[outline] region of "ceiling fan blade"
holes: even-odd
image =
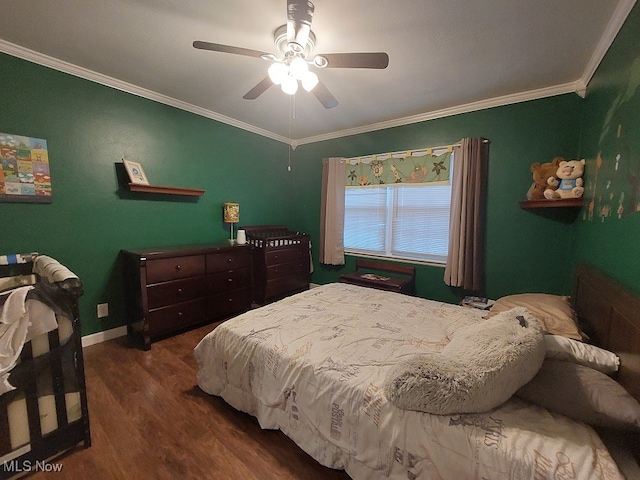
[[[389,55],[380,51],[375,53],[346,53],[324,54],[318,56],[324,57],[328,62],[325,68],[357,68],[380,69],[385,69],[389,63]]]
[[[201,41],[193,41],[193,47],[197,49],[209,50],[214,51],[241,55],[260,58],[264,55],[269,55],[268,53],[239,47],[230,46],[219,44]]]
[[[309,37],[314,10],[314,5],[310,1],[304,0],[287,0],[287,44],[292,45],[296,53],[303,53],[306,47]]]
[[[270,78],[267,76],[248,92],[242,98],[249,100],[253,100],[257,98],[273,85],[274,85]]]
[[[330,109],[336,107],[338,103],[337,99],[332,95],[324,84],[320,80],[317,85],[313,88],[312,92],[316,97],[322,104],[326,109]]]

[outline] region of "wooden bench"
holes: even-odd
[[[381,290],[392,291],[409,295],[416,295],[415,274],[415,268],[410,266],[383,262],[362,260],[356,260],[355,271],[344,275],[340,276],[339,281],[345,283],[369,287]]]

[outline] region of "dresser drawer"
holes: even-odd
[[[249,287],[251,279],[250,270],[247,268],[241,268],[239,269],[231,270],[224,272],[220,272],[207,275],[208,291],[212,294],[220,293]]]
[[[245,311],[249,309],[251,305],[251,292],[249,288],[245,288],[231,292],[222,293],[209,296],[207,302],[208,316],[211,318],[221,318]]]
[[[197,300],[181,303],[149,311],[147,318],[149,329],[149,336],[154,337],[175,331],[207,320],[207,305],[206,298],[202,298]]]
[[[203,255],[194,255],[192,256],[181,256],[163,259],[148,260],[146,264],[147,284],[153,284],[155,283],[205,274],[205,264]]]
[[[283,263],[270,266],[267,267],[267,279],[273,279],[285,276],[292,275],[303,274],[309,271],[309,267],[308,263],[300,261],[295,262]]]
[[[206,267],[208,273],[226,271],[233,269],[233,270],[250,266],[249,247],[240,250],[208,254],[206,257]]]
[[[279,296],[284,294],[293,293],[304,290],[309,288],[309,277],[308,272],[304,274],[300,274],[287,276],[273,279],[269,279],[266,283],[265,295],[267,298]]]
[[[198,276],[150,285],[147,289],[148,308],[151,309],[187,301],[207,296],[207,284],[205,275]]]
[[[308,247],[304,245],[301,246],[297,246],[286,249],[276,250],[266,252],[265,257],[265,261],[266,265],[273,265],[292,262],[299,262],[309,257]]]

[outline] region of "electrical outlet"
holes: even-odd
[[[109,313],[108,308],[108,303],[97,304],[97,317],[100,318],[108,317]]]

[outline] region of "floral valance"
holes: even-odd
[[[429,153],[422,153],[418,155],[413,155],[409,151],[403,156],[393,155],[383,160],[373,159],[364,160],[357,158],[347,160],[345,184],[346,187],[362,187],[386,185],[390,186],[407,184],[418,185],[449,182],[451,152],[448,151],[437,156]]]

